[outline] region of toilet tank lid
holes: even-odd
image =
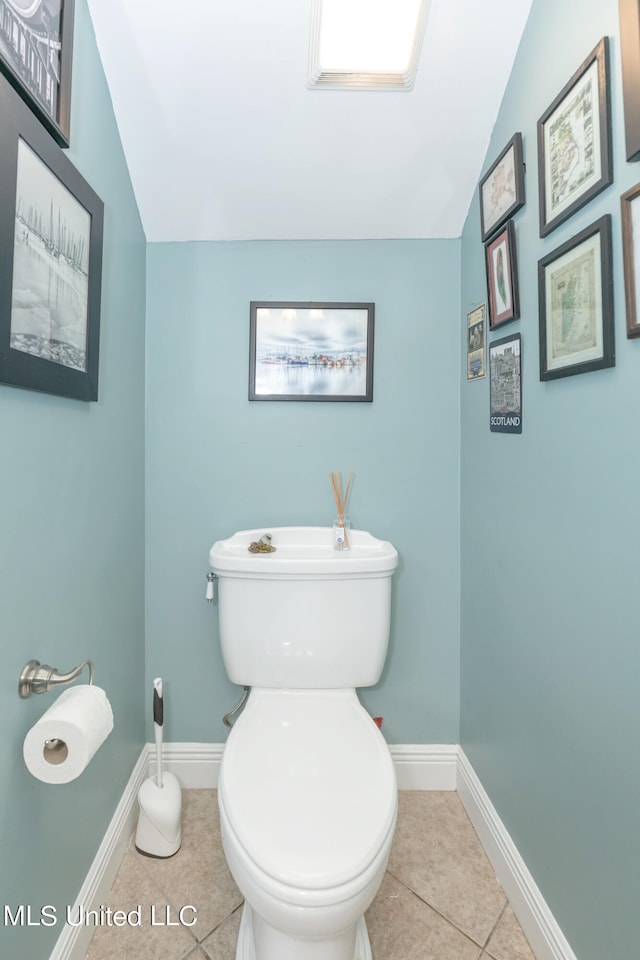
[[[229,538],[216,541],[211,548],[209,555],[210,566],[218,576],[228,575],[273,578],[302,577],[306,576],[353,577],[391,575],[398,565],[398,553],[390,542],[376,538],[364,530],[350,530],[350,550],[340,551],[333,549],[333,527],[290,526],[286,527],[267,527],[238,531]],[[271,543],[276,549],[271,553],[252,553],[248,546],[266,533],[271,534]]]

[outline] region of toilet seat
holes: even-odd
[[[379,865],[380,855],[387,855],[397,811],[397,790],[394,767],[384,738],[357,698],[355,690],[272,690],[254,688],[244,711],[233,727],[224,750],[218,789],[222,817],[242,859],[250,862],[271,886],[323,900],[330,890],[354,891]]]

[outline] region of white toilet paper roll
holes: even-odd
[[[23,753],[26,766],[32,775],[43,782],[55,784],[67,783],[75,779],[82,773],[113,728],[113,712],[104,690],[93,685],[77,685],[64,691],[28,732],[24,740]]]

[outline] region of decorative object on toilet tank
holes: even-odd
[[[350,472],[344,496],[342,494],[342,487],[340,471],[339,470],[335,476],[333,472],[330,473],[330,479],[336,507],[336,518],[333,525],[333,542],[335,550],[346,550],[350,549],[350,521],[346,514],[346,510],[350,492],[353,474]]]
[[[330,401],[371,401],[373,397],[373,359],[374,303],[298,302],[254,302],[250,303],[250,337],[249,400]]]

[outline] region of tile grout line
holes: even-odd
[[[499,914],[482,947],[483,955],[491,956],[487,950],[488,944],[500,923],[509,905],[508,899],[506,899],[502,909]]]
[[[419,900],[427,906],[448,925],[462,935],[467,940],[481,951],[478,960],[484,952],[485,947],[479,943],[471,936],[426,899],[418,893],[410,886],[395,875],[392,871],[387,868],[387,872],[391,876],[403,887]],[[487,943],[495,928],[494,925],[486,941]],[[506,907],[506,902],[500,913],[499,918],[500,918]]]

